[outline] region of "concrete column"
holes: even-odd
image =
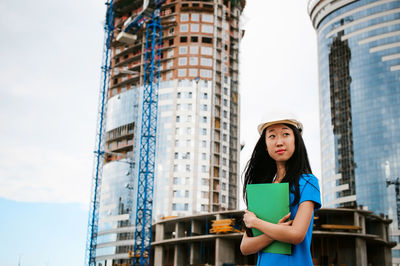
[[[180,238],[185,236],[184,230],[184,226],[182,225],[178,222],[175,225],[175,229],[176,235],[175,233],[175,238]]]
[[[356,211],[354,213],[354,225],[359,226],[362,228],[361,231],[362,234],[366,234],[365,218],[363,214],[361,214]]]
[[[359,237],[356,237],[355,242],[356,260],[356,265],[367,265],[367,249],[365,240]]]
[[[390,247],[386,246],[384,248],[384,260],[383,265],[392,265],[392,251]]]
[[[235,256],[234,241],[225,239],[218,238],[216,239],[215,248],[215,265],[217,266],[221,266],[225,263],[228,263],[235,264]]]
[[[191,229],[193,235],[200,235],[202,234],[201,229],[202,223],[200,221],[192,220]],[[206,234],[208,233],[207,231]]]
[[[156,246],[154,252],[154,264],[152,265],[164,265],[163,256],[163,247],[161,246]]]
[[[160,224],[156,224],[155,233],[155,241],[159,241],[164,240],[164,223]]]
[[[163,265],[163,247],[161,246],[156,246],[154,252],[154,264],[152,265]],[[164,238],[164,224],[156,224],[155,229],[155,241],[162,241]]]
[[[175,244],[174,255],[174,266],[179,266],[184,265],[184,255],[181,248],[179,244],[177,244],[176,246]]]
[[[199,264],[201,263],[200,244],[199,242],[192,242],[190,246],[190,265]]]

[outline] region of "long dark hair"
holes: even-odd
[[[264,129],[255,147],[251,157],[246,166],[244,171],[244,175],[243,198],[247,206],[246,186],[249,184],[268,183],[272,183],[274,177],[277,171],[276,161],[270,157],[267,150],[265,134],[266,136],[266,129]],[[296,127],[289,124],[284,124],[293,130],[295,141],[295,149],[293,155],[286,163],[286,172],[285,176],[282,180],[282,182],[288,182],[291,191],[295,196],[292,206],[296,205],[300,201],[299,180],[302,174],[312,174],[311,168],[309,162],[307,153],[300,130]]]

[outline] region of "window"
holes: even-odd
[[[174,177],[173,180],[173,184],[177,185],[178,183],[179,185],[179,178],[178,177]]]
[[[222,163],[225,167],[227,163],[227,162],[226,158],[224,158],[222,159]]]
[[[223,112],[223,117],[226,118],[227,118],[227,111],[225,109]]]
[[[223,89],[224,95],[227,95],[228,93],[228,89],[224,87]]]
[[[189,196],[189,191],[187,190],[185,190],[185,198],[188,198]]]
[[[202,132],[201,130],[202,134],[203,135],[207,135],[207,129],[206,128],[202,128]]]
[[[203,173],[207,173],[207,167],[204,165],[202,165],[201,168],[201,172]]]
[[[202,153],[202,160],[206,160],[207,159],[206,156],[207,158],[206,153]]]
[[[185,22],[189,20],[189,14],[187,13],[181,13],[180,16],[180,20],[181,22]]]
[[[191,32],[199,32],[199,24],[191,24]]]
[[[200,69],[200,77],[211,78],[212,76],[212,71],[210,70]]]
[[[181,97],[181,92],[178,92],[177,94],[177,98],[180,99]]]
[[[186,43],[187,41],[187,36],[181,36],[180,39],[181,44],[182,43]]]
[[[191,100],[192,96],[192,92],[189,92],[188,94],[188,98],[190,98]]]
[[[226,178],[226,175],[227,171],[226,170],[222,170],[222,177],[225,178]]]
[[[213,22],[213,15],[207,14],[202,14],[202,21],[205,22]]]
[[[200,65],[205,66],[212,66],[212,59],[210,58],[201,58],[200,61]]]
[[[207,123],[207,117],[205,116],[203,116],[201,120],[202,123]]]
[[[202,43],[212,44],[212,38],[208,37],[202,37]]]
[[[206,93],[202,93],[202,99],[208,99],[208,94]]]
[[[205,148],[207,147],[207,143],[204,139],[201,143],[202,143],[202,147]]]
[[[222,183],[222,190],[226,190],[226,183]]]
[[[201,211],[206,211],[206,205],[202,204],[201,205]]]
[[[187,46],[180,46],[179,49],[179,54],[187,54],[188,48]]]
[[[197,13],[192,13],[191,16],[191,20],[194,21],[199,21],[199,14]]]
[[[178,69],[178,76],[181,77],[186,76],[187,70],[185,69]]]
[[[198,37],[196,36],[191,36],[191,42],[193,42],[197,43],[198,41]]]
[[[186,65],[187,65],[187,58],[185,57],[180,57],[178,60],[178,64],[179,66]]]
[[[207,199],[208,197],[208,192],[204,191],[201,192],[201,196],[203,199]]]
[[[175,146],[179,146],[179,140],[175,140]]]
[[[190,46],[190,54],[198,54],[199,50],[199,47],[197,46]]]
[[[190,208],[187,207],[189,207],[187,202],[186,204],[185,202],[184,206],[184,210],[186,211]]]
[[[189,115],[187,116],[187,120],[185,121],[190,122],[192,121],[192,117],[193,116]]]
[[[227,153],[227,146],[224,146],[222,147],[223,153]]]
[[[169,46],[172,46],[174,43],[174,39],[170,39],[169,42]]]
[[[177,210],[177,206],[174,202],[172,205],[172,209],[175,210]]]
[[[191,133],[191,128],[189,127],[187,127],[186,132],[189,136]]]
[[[225,122],[223,122],[223,129],[227,129],[227,123]]]
[[[201,104],[201,110],[203,111],[207,111],[208,109],[208,108],[207,104]]]
[[[198,57],[190,57],[189,60],[189,64],[192,65],[198,65]]]
[[[169,60],[166,65],[167,68],[171,68],[173,65],[173,60]]]
[[[176,122],[180,122],[180,116],[176,116]]]
[[[223,105],[226,106],[228,106],[227,100],[225,98],[223,101]]]
[[[223,141],[227,141],[227,135],[225,134],[223,134]]]
[[[187,147],[191,146],[191,140],[189,139],[186,140],[186,145]]]
[[[177,152],[175,152],[174,157],[176,159],[178,159],[179,153]]]
[[[212,48],[210,47],[201,47],[201,54],[206,55],[212,55]]]
[[[224,195],[222,195],[222,203],[226,203],[226,196]]]
[[[202,25],[202,27],[201,31],[204,33],[213,33],[213,26],[211,25]]]
[[[189,69],[189,76],[192,77],[197,77],[198,75],[198,69]]]
[[[190,172],[191,168],[190,165],[186,165],[186,171],[189,172]]]
[[[174,50],[172,49],[168,51],[167,54],[167,58],[169,58],[173,56],[174,54]]]
[[[170,33],[168,34],[173,34],[174,32],[174,28],[170,28],[168,32]]]
[[[208,179],[204,178],[202,178],[201,183],[202,185],[207,186],[209,185],[209,183]]]

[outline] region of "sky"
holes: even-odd
[[[100,70],[104,33],[103,28],[105,9],[104,1],[86,0],[53,1],[49,0],[27,1],[4,1],[0,2],[0,31],[2,35],[0,45],[0,145],[0,240],[0,266],[24,265],[35,266],[43,265],[47,266],[82,265],[84,260],[93,159],[100,78]],[[246,145],[241,153],[241,167],[246,163],[258,137],[256,127],[263,115],[276,109],[288,109],[297,115],[304,125],[304,137],[314,174],[320,177],[319,111],[316,36],[306,11],[307,0],[259,1],[248,1],[242,17],[242,24],[245,34],[240,46],[240,64],[241,122],[240,141]]]

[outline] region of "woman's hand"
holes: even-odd
[[[254,226],[255,221],[258,219],[254,213],[247,210],[245,210],[245,214],[243,216],[243,220],[245,224],[246,227],[249,228],[253,228]]]
[[[290,211],[288,214],[283,217],[279,220],[278,224],[287,225],[287,226],[292,225],[293,221],[294,220],[290,220],[286,222],[285,221],[290,218],[290,213],[291,215]]]
[[[247,228],[253,228],[257,219],[258,219],[254,213],[247,210],[245,210],[245,213],[243,217],[243,220]],[[278,221],[278,224],[289,226],[292,225],[293,221],[294,220],[286,221],[286,220],[290,218],[290,213],[287,214]]]

